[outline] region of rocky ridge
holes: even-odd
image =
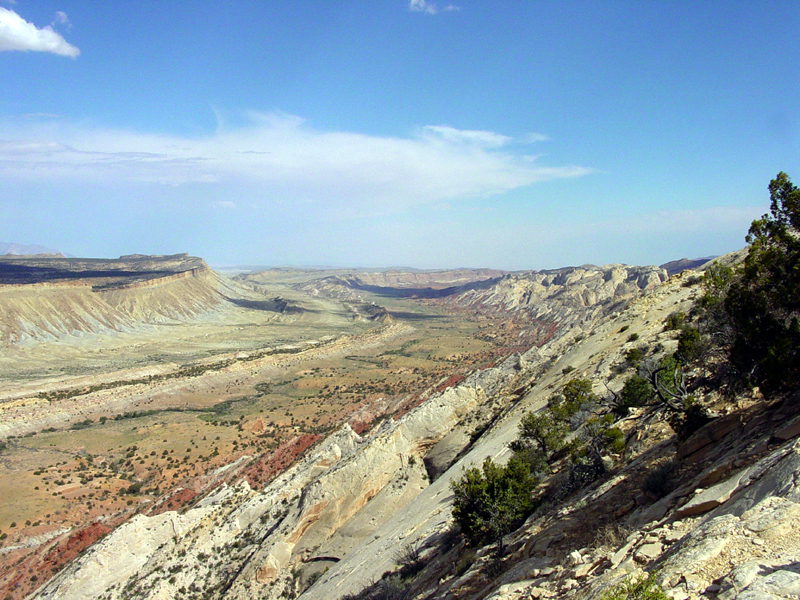
[[[553,356],[581,331],[567,323],[546,347],[511,357],[501,365],[475,373],[459,385],[434,396],[397,421],[389,420],[365,437],[359,437],[347,427],[323,444],[307,459],[260,491],[241,484],[231,486],[221,502],[202,501],[203,511],[188,510],[183,517],[197,523],[195,530],[156,552],[152,548],[139,550],[141,567],[124,586],[122,577],[108,582],[110,597],[129,597],[134,586],[141,597],[160,597],[156,589],[180,589],[177,576],[172,584],[160,578],[161,565],[180,556],[181,571],[202,562],[200,552],[224,561],[206,572],[191,570],[195,585],[204,589],[225,589],[225,597],[244,597],[252,586],[275,598],[284,588],[298,584],[290,576],[299,564],[311,563],[315,567],[329,566],[343,560],[369,540],[378,530],[411,503],[416,508],[435,506],[433,513],[420,521],[427,524],[419,533],[446,529],[449,518],[447,477],[443,475],[429,486],[431,478],[447,472],[453,461],[470,446],[472,440],[522,394],[518,386],[552,363]],[[76,562],[44,588],[41,597],[75,597],[83,572],[95,559],[102,565],[117,560],[103,553],[114,552],[116,541],[149,524],[146,519],[133,528],[119,529],[86,555],[86,563]],[[237,522],[225,540],[203,528],[214,528],[205,509],[216,505],[217,524]],[[392,565],[391,551],[373,563],[376,570]],[[206,535],[214,537],[214,548],[196,542]],[[561,316],[572,313],[574,306],[550,312]],[[637,297],[641,290],[628,287],[627,300]],[[546,300],[554,304],[572,296],[568,293]],[[622,301],[617,285],[604,288]],[[357,588],[368,574],[362,574],[353,583]],[[569,281],[554,284],[568,290]],[[434,499],[422,502],[421,492]],[[255,517],[241,520],[242,511]],[[246,508],[255,502],[259,509]]]
[[[396,421],[389,420],[360,436],[346,425],[313,448],[301,461],[259,491],[235,476],[245,464],[231,465],[228,480],[181,514],[168,511],[153,517],[137,516],[96,544],[39,590],[35,598],[314,598],[370,597],[365,590],[398,566],[398,557],[414,547],[427,566],[405,587],[408,598],[595,598],[615,584],[644,572],[658,572],[657,579],[672,598],[786,598],[798,595],[800,538],[798,534],[800,451],[797,398],[766,407],[758,397],[744,398],[681,444],[651,408],[618,422],[627,435],[624,456],[610,457],[607,476],[563,502],[543,506],[507,539],[508,553],[499,563],[485,547],[464,564],[465,548],[452,531],[450,482],[488,456],[502,462],[524,411],[542,407],[553,391],[575,375],[602,382],[618,388],[625,352],[643,342],[669,350],[675,346],[675,334],[662,329],[663,320],[674,310],[688,310],[699,292],[686,275],[665,280],[662,270],[612,267],[605,271],[583,267],[527,277],[512,275],[487,290],[466,292],[460,301],[482,310],[522,311],[558,325],[546,344],[474,374],[456,387],[437,394]],[[644,490],[643,481],[656,469],[676,457],[680,461],[675,484],[659,498]]]
[[[155,325],[190,320],[227,307],[231,298],[248,297],[248,291],[219,276],[200,259],[183,255],[166,257],[123,257],[115,261],[45,257],[0,257],[0,344],[17,344],[110,332],[133,331]]]
[[[623,265],[607,265],[602,267],[585,266],[507,275],[494,285],[485,289],[465,290],[450,301],[458,306],[476,309],[526,313],[533,319],[547,319],[563,321],[566,311],[575,309],[577,322],[590,322],[599,315],[605,315],[622,307],[632,297],[640,292],[654,289],[667,280],[667,272],[659,267],[643,267]]]

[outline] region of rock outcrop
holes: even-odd
[[[360,436],[347,424],[309,450],[302,460],[259,490],[235,475],[180,514],[168,511],[149,517],[141,515],[114,531],[47,583],[34,597],[54,599],[199,597],[228,599],[296,597],[311,600],[362,594],[412,550],[421,564],[417,577],[404,583],[408,598],[569,598],[589,600],[630,577],[657,572],[656,581],[675,599],[791,598],[800,594],[800,487],[800,424],[796,400],[770,407],[753,400],[734,407],[681,443],[652,408],[643,408],[618,424],[627,434],[623,456],[605,456],[607,475],[563,500],[544,505],[506,539],[507,555],[499,562],[489,546],[469,555],[452,527],[450,482],[487,457],[503,462],[525,411],[541,408],[554,391],[574,376],[588,377],[619,387],[627,350],[642,342],[665,351],[675,347],[675,332],[663,331],[663,320],[674,310],[688,311],[700,291],[680,275],[667,280],[661,269],[613,266],[508,276],[485,290],[470,290],[448,300],[476,310],[513,311],[554,324],[547,342],[493,367],[476,372],[457,385],[433,396],[397,420],[388,419]],[[677,457],[679,476],[658,495],[643,486],[649,475]],[[124,561],[124,569],[100,568]],[[247,470],[247,460],[231,469]]]
[[[126,257],[113,261],[43,257],[38,258],[26,257],[0,258],[0,334],[0,344],[14,344],[109,332],[134,331],[154,325],[193,319],[229,305],[228,296],[240,297],[243,292],[211,270],[202,260],[184,255],[167,257]]]
[[[653,290],[667,280],[667,272],[659,267],[636,267],[624,265],[607,265],[602,267],[586,266],[507,275],[490,288],[464,291],[450,301],[459,306],[483,310],[505,311],[509,313],[524,312],[532,318],[563,321],[566,317],[577,323],[590,323],[599,316],[605,316],[620,309],[624,304],[644,291]]]

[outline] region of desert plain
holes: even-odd
[[[397,418],[432,394],[457,383],[476,367],[489,365],[515,351],[530,348],[538,331],[501,312],[481,311],[447,301],[453,293],[495,281],[504,274],[494,271],[386,271],[378,273],[323,269],[270,269],[219,274],[196,258],[178,255],[171,257],[134,256],[112,261],[81,262],[74,259],[4,259],[0,289],[0,431],[4,439],[0,462],[0,593],[11,598],[22,598],[88,546],[133,515],[186,509],[194,498],[236,473],[256,488],[266,484],[327,433],[347,421],[356,432],[364,432],[387,418]]]

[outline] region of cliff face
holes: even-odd
[[[224,305],[227,284],[199,259],[176,260],[173,256],[161,261],[149,258],[90,265],[68,259],[5,260],[1,266],[14,275],[5,277],[6,281],[35,281],[31,283],[8,283],[0,286],[0,343],[12,344],[113,331],[131,331],[154,324],[194,318]]]
[[[611,459],[608,475],[564,501],[543,507],[507,539],[508,552],[501,563],[485,547],[466,560],[463,544],[452,531],[450,482],[487,457],[503,462],[525,411],[542,407],[553,392],[574,376],[594,379],[597,394],[608,379],[613,389],[622,384],[612,376],[636,342],[672,349],[675,333],[663,330],[663,320],[674,310],[688,311],[700,290],[679,277],[662,283],[662,271],[614,266],[510,277],[480,293],[471,291],[457,300],[484,310],[523,311],[560,324],[546,344],[474,374],[457,386],[433,396],[398,420],[386,420],[374,430],[358,436],[347,424],[309,451],[302,460],[262,489],[253,489],[243,480],[247,460],[228,467],[227,483],[204,495],[189,510],[136,517],[95,545],[45,585],[34,597],[51,599],[204,597],[234,599],[294,597],[328,600],[365,593],[412,548],[419,552],[424,567],[414,579],[404,582],[404,598],[592,598],[629,575],[660,567],[658,580],[674,598],[779,598],[798,593],[800,497],[797,485],[800,425],[796,400],[770,408],[746,398],[682,443],[677,441],[666,423],[639,414],[618,423],[628,438],[624,455]],[[643,482],[658,466],[676,457],[681,461],[683,478],[659,498],[643,492]]]
[[[579,275],[560,273],[517,276],[488,290],[482,306],[499,305],[506,311],[524,310],[506,300],[521,288],[541,287],[537,315],[551,319],[553,328],[547,344],[522,356],[513,355],[500,365],[475,373],[457,386],[434,395],[397,421],[387,420],[375,430],[359,437],[347,426],[316,447],[306,458],[260,491],[241,483],[223,488],[180,515],[181,526],[171,525],[177,534],[164,535],[144,545],[133,542],[163,529],[161,524],[179,517],[169,512],[152,518],[143,516],[118,529],[46,585],[39,594],[43,598],[93,598],[99,583],[87,588],[85,581],[99,581],[109,598],[171,598],[184,586],[213,591],[211,597],[248,598],[254,593],[274,599],[303,585],[307,578],[328,568],[320,597],[335,597],[358,590],[393,566],[398,552],[411,541],[441,534],[449,527],[449,481],[459,474],[464,454],[484,429],[494,430],[504,422],[502,437],[481,438],[480,453],[502,454],[506,438],[516,432],[516,420],[498,420],[520,397],[521,389],[552,363],[552,359],[569,346],[581,329],[571,326],[578,321],[589,327],[605,310],[589,303],[586,293],[623,307],[659,282],[659,271],[643,277],[632,268],[583,269]],[[99,566],[117,563],[121,549],[136,549],[126,561],[137,569],[107,570],[101,575]],[[457,300],[470,307],[476,296],[465,295]],[[531,293],[524,309],[534,309]]]
[[[587,266],[508,275],[486,289],[467,290],[451,298],[450,302],[459,306],[490,311],[521,312],[537,319],[544,318],[562,320],[566,317],[572,322],[589,322],[598,316],[604,316],[614,310],[619,310],[624,303],[642,292],[655,289],[667,279],[666,271],[658,267],[644,267],[620,265],[609,265],[601,267]]]

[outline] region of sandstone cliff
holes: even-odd
[[[232,291],[231,285],[208,267],[202,260],[184,255],[169,257],[124,257],[116,261],[23,257],[0,260],[0,323],[0,344],[12,344],[113,331],[131,331],[151,325],[195,318],[226,305],[226,296],[242,292]]]
[[[627,433],[624,454],[609,458],[607,475],[569,498],[541,506],[508,540],[508,553],[498,562],[489,546],[470,556],[452,529],[450,482],[488,456],[503,462],[524,411],[541,408],[554,390],[576,375],[593,379],[600,394],[603,382],[619,388],[627,351],[643,342],[666,351],[675,346],[675,333],[663,330],[664,319],[675,310],[688,311],[700,291],[685,275],[665,280],[662,270],[614,266],[602,269],[590,267],[508,277],[486,290],[469,290],[455,301],[480,310],[520,311],[555,325],[547,342],[492,368],[477,371],[458,386],[437,394],[396,421],[390,420],[360,436],[346,425],[311,450],[303,460],[258,491],[235,476],[244,463],[230,466],[229,479],[180,515],[169,511],[155,517],[138,516],[113,532],[47,583],[35,598],[236,598],[381,598],[379,582],[412,549],[424,563],[420,573],[404,583],[404,598],[593,598],[631,575],[652,570],[672,598],[784,598],[798,595],[800,495],[798,488],[800,418],[795,400],[768,406],[755,397],[745,397],[682,443],[652,409],[644,409],[617,423]],[[674,484],[659,497],[646,492],[645,478],[676,457],[680,462]]]
[[[352,591],[392,566],[398,545],[413,533],[412,539],[444,529],[449,521],[448,483],[452,476],[451,464],[470,447],[472,441],[520,397],[517,388],[545,369],[579,331],[570,326],[579,317],[587,324],[597,319],[602,310],[581,317],[580,312],[596,308],[573,300],[592,285],[594,296],[623,305],[654,285],[649,277],[629,276],[627,269],[613,267],[597,272],[591,283],[563,275],[548,283],[550,293],[542,296],[540,309],[552,319],[551,341],[544,347],[508,359],[502,365],[477,372],[456,387],[435,395],[397,421],[389,420],[362,438],[347,427],[324,443],[306,459],[259,492],[240,483],[224,492],[224,501],[205,500],[181,517],[192,524],[191,531],[164,542],[142,546],[124,543],[125,537],[155,527],[144,517],[114,533],[51,582],[41,591],[42,597],[81,597],[86,569],[116,561],[114,548],[139,548],[129,563],[139,565],[136,573],[125,571],[103,577],[110,597],[148,597],[157,598],[191,584],[230,597],[246,597],[249,590],[258,589],[260,594],[275,597],[301,583],[291,577],[303,564],[314,567],[301,569],[303,578],[329,565],[348,564],[351,556],[371,555],[369,568],[355,568],[344,589]],[[165,560],[182,576],[162,577]],[[380,553],[373,550],[375,534],[386,547]],[[493,297],[508,293],[503,287]],[[206,560],[208,568],[196,568]],[[379,534],[388,527],[391,534]]]

